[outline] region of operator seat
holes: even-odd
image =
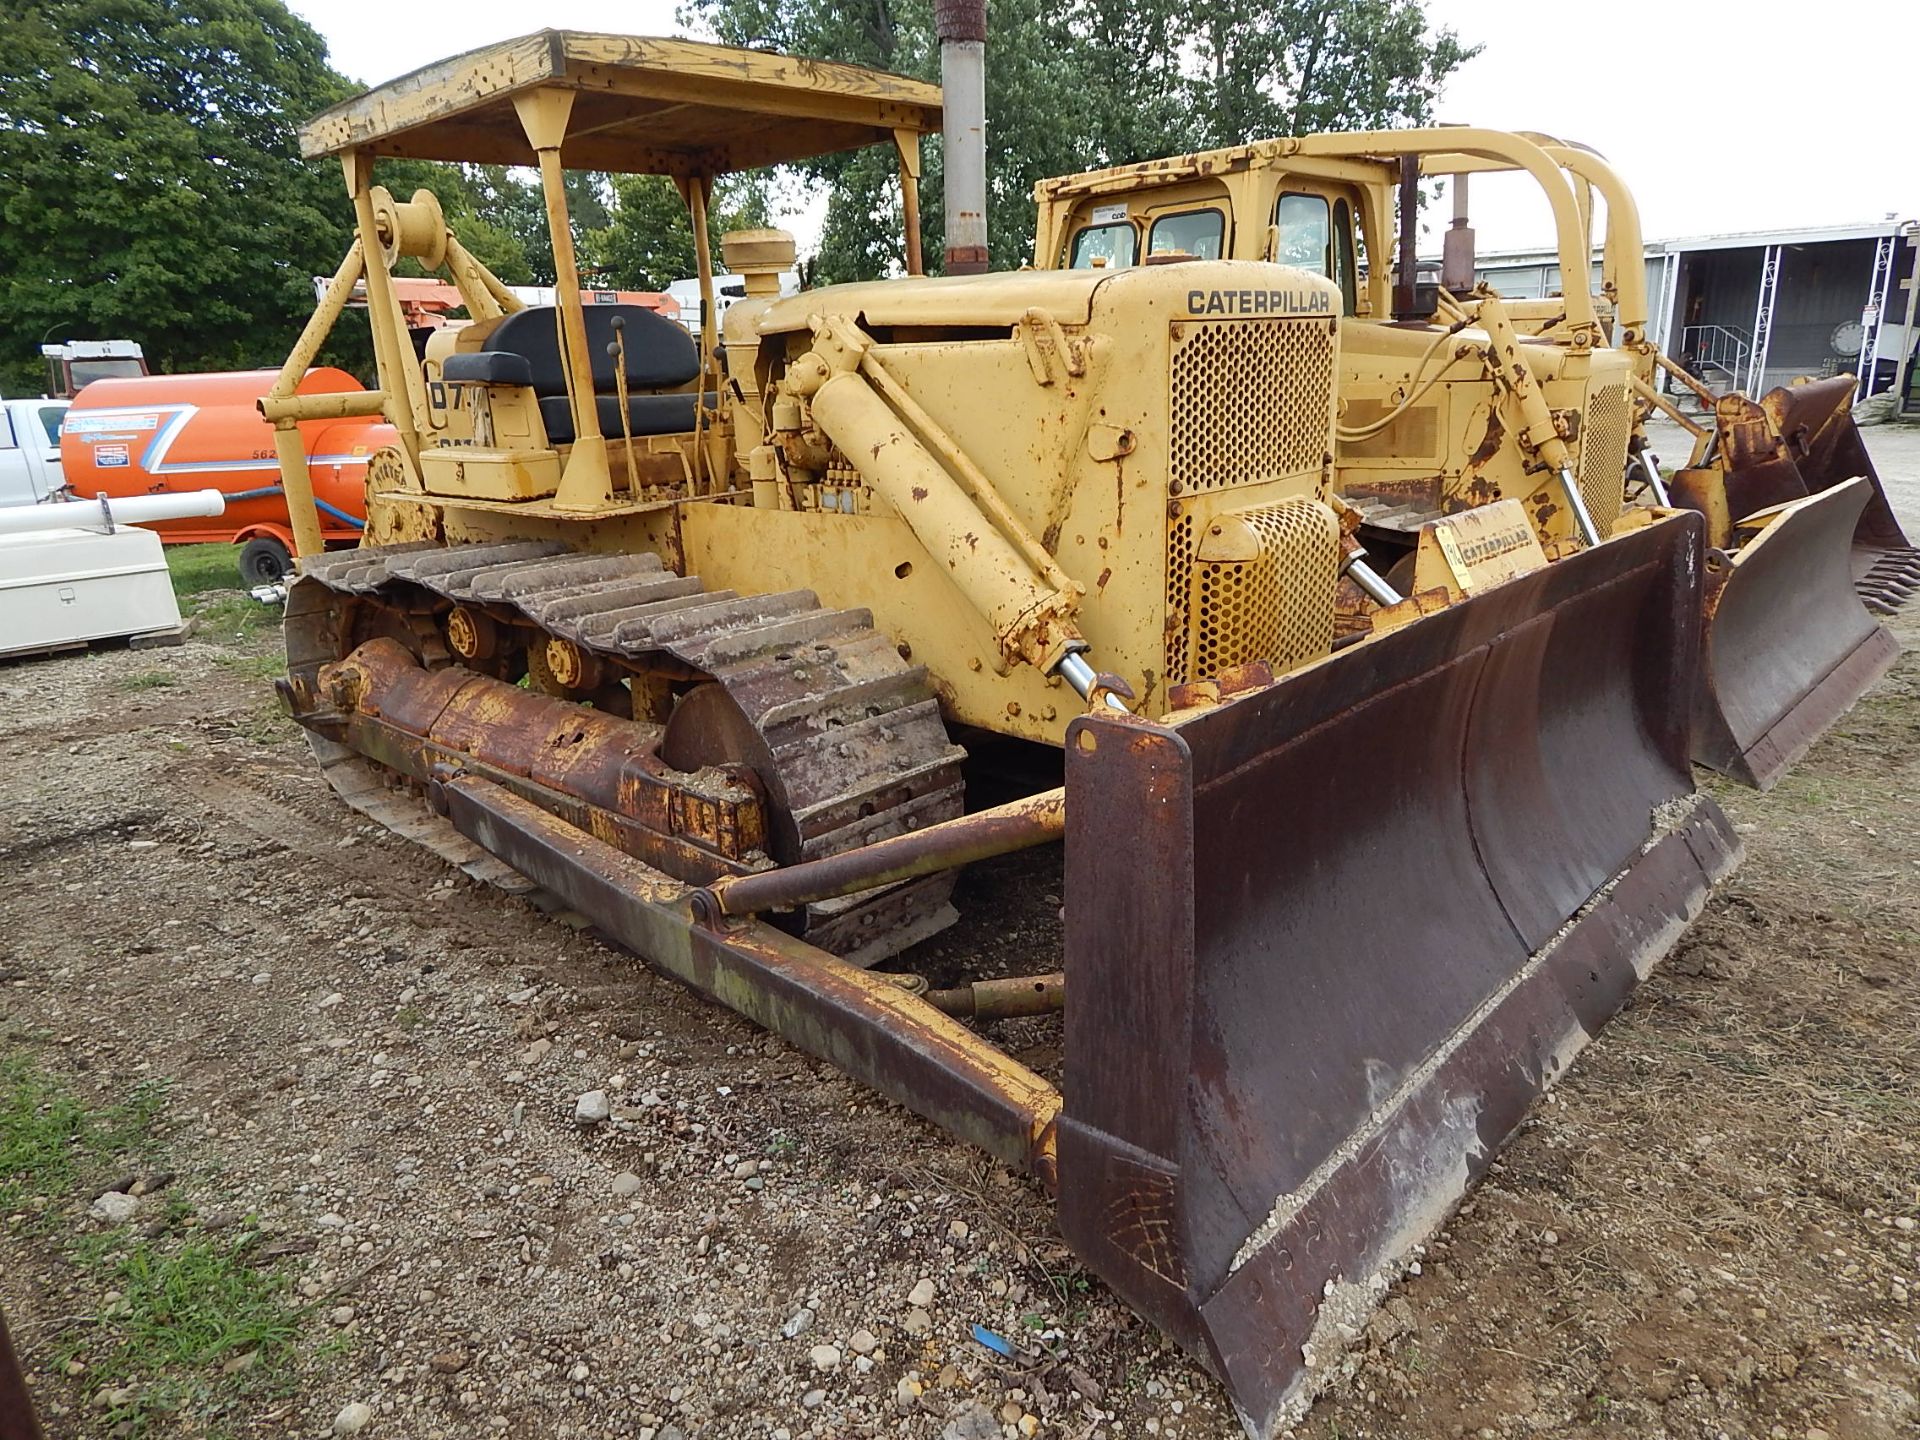
[[[592,384],[602,435],[616,440],[622,435],[615,361],[609,349],[614,339],[614,317],[623,321],[629,426],[635,437],[693,431],[698,395],[679,389],[698,379],[700,365],[698,345],[680,324],[644,307],[625,303],[584,306]],[[576,438],[562,364],[556,307],[535,305],[504,317],[488,337],[486,350],[449,356],[442,373],[447,382],[528,386],[534,390],[549,445],[569,444]]]

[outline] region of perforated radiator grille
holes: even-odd
[[[1175,495],[1270,480],[1320,469],[1328,442],[1334,341],[1332,323],[1324,319],[1267,319],[1241,321],[1187,322],[1173,340],[1171,361],[1169,489]]]
[[[1192,516],[1183,516],[1169,531],[1169,614],[1166,655],[1169,684],[1208,679],[1233,666],[1265,660],[1279,673],[1327,653],[1333,638],[1335,592],[1340,554],[1338,522],[1326,506],[1303,499],[1215,515],[1196,544]],[[1247,557],[1214,560],[1199,558],[1210,552]]]

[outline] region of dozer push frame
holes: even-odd
[[[1435,521],[1422,532],[1427,584],[1401,599],[1370,571],[1334,492],[1334,381],[1346,322],[1332,281],[1273,262],[1195,262],[1120,273],[918,277],[918,139],[940,122],[939,92],[898,76],[676,40],[546,32],[448,60],[332,109],[302,132],[306,154],[341,159],[357,237],[262,409],[284,437],[304,418],[379,410],[394,434],[370,466],[363,548],[321,553],[297,442],[280,450],[301,559],[288,599],[286,700],[343,799],[482,879],[569,908],[653,966],[855,1076],[1046,1187],[1074,1252],[1220,1378],[1250,1434],[1267,1436],[1304,1409],[1336,1349],[1525,1113],[1678,935],[1740,853],[1723,815],[1691,786],[1687,682],[1699,660],[1700,519],[1676,514],[1550,563],[1517,501]],[[699,341],[580,299],[561,180],[566,166],[670,174],[688,200],[709,307],[705,204],[717,175],[869,143],[898,155],[905,278],[777,297],[791,238],[745,231],[724,242],[749,294]],[[1065,944],[1058,968],[929,988],[912,946],[947,923],[959,866],[1054,842],[1065,845]],[[427,191],[401,202],[373,183],[379,155],[536,165],[556,243],[558,307],[526,310],[457,243]],[[368,396],[299,398],[293,386],[363,279],[381,382]],[[984,734],[1057,752],[1061,783],[968,813],[960,740]],[[391,289],[403,255],[449,273],[474,319],[412,351]],[[995,1018],[1064,1013],[1058,1083],[991,1043]],[[1381,591],[1363,630],[1336,637],[1336,596],[1347,579]],[[1278,376],[1251,408],[1238,384]]]

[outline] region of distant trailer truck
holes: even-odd
[[[273,584],[291,572],[292,535],[269,423],[258,414],[257,403],[273,384],[277,371],[260,371],[105,378],[87,385],[74,401],[60,432],[60,454],[67,484],[81,497],[122,497],[216,488],[226,497],[224,516],[169,520],[151,526],[167,544],[229,542],[240,545],[239,569],[248,587]],[[328,544],[356,544],[365,519],[364,478],[369,457],[395,438],[390,426],[374,418],[303,422],[299,427]],[[360,383],[341,369],[311,369],[298,386],[303,395],[362,391]]]
[[[88,384],[100,379],[144,376],[149,373],[143,350],[139,342],[123,339],[104,340],[71,340],[41,345],[41,352],[47,364],[49,397],[70,399]]]

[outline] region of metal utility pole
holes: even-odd
[[[987,21],[985,0],[935,0],[934,17],[942,53],[944,196],[946,216],[945,271],[949,274],[978,274],[988,270],[988,238],[986,216],[985,89],[984,65]]]

